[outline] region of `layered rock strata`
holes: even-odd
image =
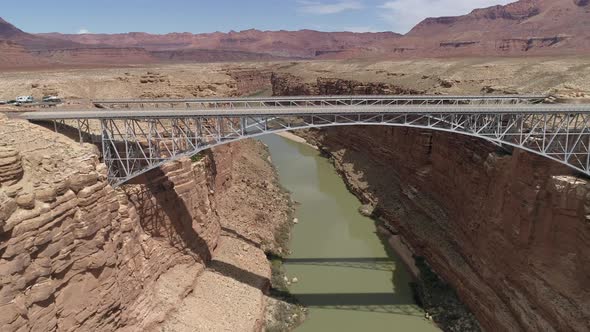
[[[210,298],[223,293],[223,300],[213,310],[226,313],[235,309],[238,300],[245,301],[250,305],[241,307],[240,315],[248,318],[240,322],[242,330],[260,330],[264,311],[264,292],[271,274],[263,251],[244,239],[222,237],[222,223],[216,201],[228,192],[232,184],[234,160],[240,155],[239,144],[217,149],[197,162],[186,159],[171,163],[147,174],[138,184],[127,185],[115,190],[107,183],[105,166],[99,162],[98,150],[93,145],[80,145],[65,137],[29,123],[1,118],[0,125],[0,182],[0,330],[5,331],[116,331],[158,330],[182,319],[183,325],[188,319],[207,330],[217,327],[202,315],[184,316],[181,308],[191,296]],[[220,279],[232,286],[231,291],[219,285]],[[252,280],[242,278],[244,271],[248,272]],[[199,309],[205,310],[205,301]]]
[[[474,313],[485,330],[516,331],[587,331],[590,327],[590,222],[587,216],[590,211],[590,184],[584,179],[575,176],[565,167],[538,156],[517,150],[508,153],[477,139],[451,134],[405,128],[371,127],[340,127],[303,134],[327,152],[353,192],[366,203],[375,206],[375,215],[381,218],[405,240],[416,254],[425,257],[434,270],[455,288],[461,298]],[[319,91],[327,87],[304,84],[282,85],[286,81],[275,79],[274,94],[279,95]]]
[[[406,94],[421,94],[424,92],[413,89],[402,87],[391,83],[373,82],[362,82],[337,78],[330,78],[318,77],[315,83],[311,84],[306,82],[301,78],[297,76],[285,73],[278,74],[273,73],[271,77],[272,91],[274,96],[293,96],[316,95],[384,95],[391,94],[395,95]]]

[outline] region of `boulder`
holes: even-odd
[[[3,192],[0,191],[0,226],[2,226],[4,221],[8,220],[9,217],[15,212],[18,207],[18,206],[16,202],[13,198],[9,197]]]
[[[82,173],[74,174],[69,179],[69,185],[72,190],[77,193],[82,189],[86,187],[92,186],[98,182],[98,174],[95,172],[91,172],[86,174]]]
[[[55,201],[57,194],[56,190],[52,187],[47,185],[41,187],[35,191],[35,195],[38,200],[47,203]]]
[[[16,198],[16,202],[18,206],[24,209],[30,210],[34,208],[35,206],[35,200],[36,198],[34,193],[23,193]]]
[[[373,206],[369,204],[365,204],[358,208],[360,214],[366,217],[371,217],[373,214],[375,208]]]

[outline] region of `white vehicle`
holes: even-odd
[[[35,99],[31,96],[20,96],[16,98],[16,102],[19,103],[32,103],[34,100]]]
[[[46,103],[61,103],[61,99],[59,97],[55,96],[47,96],[43,97],[42,101]]]

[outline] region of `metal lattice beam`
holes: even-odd
[[[261,107],[308,107],[359,106],[391,106],[424,105],[488,105],[499,104],[503,105],[516,104],[534,104],[543,102],[547,97],[542,95],[493,95],[471,96],[447,96],[435,95],[431,96],[425,95],[414,96],[410,95],[362,96],[316,96],[294,97],[260,97],[238,98],[212,98],[190,99],[160,99],[120,100],[99,100],[94,102],[95,106],[102,108],[124,109],[135,108],[143,109],[148,108],[197,109],[209,108],[217,109],[254,108]]]
[[[104,162],[108,165],[109,180],[116,186],[172,160],[193,155],[212,147],[266,134],[299,129],[336,126],[371,125],[408,127],[442,131],[478,137],[495,144],[516,147],[561,163],[590,176],[590,105],[536,105],[537,99],[515,98],[439,97],[438,101],[433,97],[412,98],[405,96],[405,102],[396,96],[388,98],[382,97],[351,97],[242,99],[183,101],[172,101],[176,103],[212,103],[214,107],[171,109],[167,108],[94,110],[26,113],[24,117],[33,120],[55,120],[73,119],[88,128],[88,121],[94,119],[100,120]],[[159,102],[149,101],[153,106]],[[123,102],[112,102],[117,105]]]

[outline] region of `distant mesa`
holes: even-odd
[[[488,56],[590,54],[590,0],[521,0],[507,5],[476,9],[466,15],[451,17],[428,18],[419,23],[406,35],[390,32],[368,33],[338,32],[323,32],[311,30],[289,31],[262,31],[254,29],[224,33],[219,32],[195,34],[185,32],[157,35],[140,32],[113,34],[63,34],[57,33],[29,34],[0,18],[0,50],[4,50],[0,64],[1,68],[10,67],[58,65],[84,65],[135,64],[164,62],[258,61],[292,59],[335,59],[366,58],[389,59],[412,57]]]
[[[18,38],[23,36],[27,36],[28,34],[17,28],[13,25],[1,18],[0,19],[0,38],[6,40],[11,40],[14,38]]]

